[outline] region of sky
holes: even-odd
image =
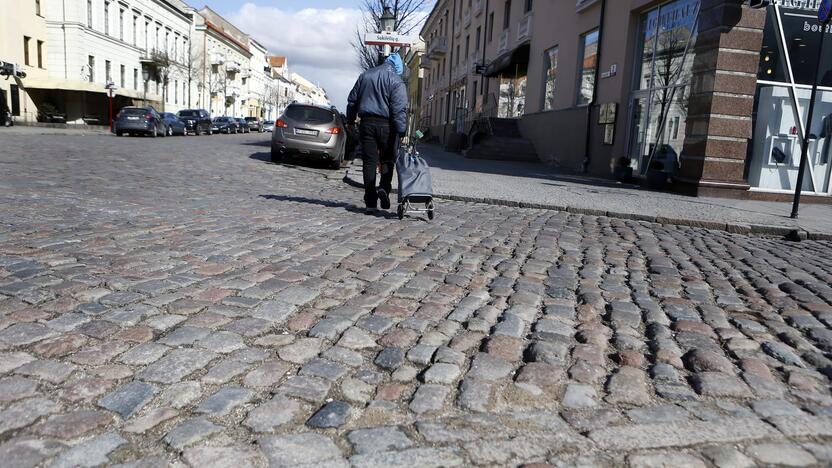
[[[356,29],[363,22],[358,0],[185,0],[195,7],[209,6],[256,40],[274,54],[287,56],[290,71],[299,73],[311,81],[325,88],[332,103],[343,111],[346,106],[347,96],[360,72],[356,55],[350,44],[354,37]]]

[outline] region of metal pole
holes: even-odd
[[[809,137],[813,121],[813,117],[818,85],[818,75],[820,71],[820,63],[823,56],[824,41],[826,34],[827,23],[824,23],[821,29],[821,40],[818,51],[813,79],[813,84],[808,111],[808,116],[805,129],[803,133],[800,162],[791,217],[793,219],[797,219],[799,215],[799,207],[801,198],[803,181],[808,158]]]
[[[113,132],[113,92],[111,88],[108,92],[109,100],[109,112],[110,128],[110,132]]]

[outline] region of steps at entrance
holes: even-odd
[[[493,118],[489,120],[493,135],[485,136],[465,152],[465,157],[471,159],[511,161],[540,162],[533,144],[521,136],[517,119],[501,119]]]

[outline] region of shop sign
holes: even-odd
[[[786,8],[800,9],[813,11],[817,11],[822,2],[822,0],[770,0],[770,4]]]

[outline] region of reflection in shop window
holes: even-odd
[[[582,106],[590,104],[593,98],[596,70],[599,33],[597,29],[581,36],[581,42],[582,46],[579,64],[581,70],[579,75],[580,79],[578,91],[577,105]]]
[[[643,14],[641,21],[640,43],[637,49],[641,56],[638,60],[637,88],[634,92],[632,111],[633,126],[630,142],[630,154],[643,174],[652,161],[660,161],[663,170],[671,172],[677,168],[684,142],[693,63],[693,55],[698,34],[699,0],[675,0]]]
[[[544,110],[552,110],[554,107],[554,100],[556,85],[556,79],[558,63],[558,47],[553,47],[544,52],[545,87],[544,94]]]

